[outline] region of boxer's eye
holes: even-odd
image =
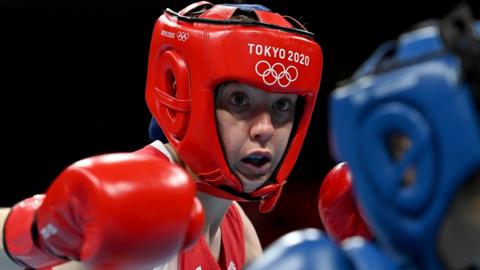
[[[231,95],[229,100],[231,104],[235,106],[236,107],[245,107],[249,105],[248,97],[243,93],[239,92],[236,92]]]

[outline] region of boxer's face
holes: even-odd
[[[480,269],[480,171],[478,171],[457,191],[453,199],[451,200],[449,209],[442,224],[438,240],[439,244],[439,254],[447,269]]]
[[[438,238],[438,253],[446,269],[480,269],[480,169],[456,193],[449,204],[449,208],[440,227]],[[402,134],[393,134],[390,139],[390,151],[392,159],[397,162],[403,158],[412,145],[411,139]],[[408,167],[405,171],[403,177],[402,185],[407,186],[414,184],[417,180],[415,167]]]
[[[251,192],[264,184],[271,176],[281,159],[287,147],[294,120],[297,95],[293,94],[287,94],[269,93],[248,85],[232,82],[220,86],[216,96],[216,118],[219,135],[227,161],[231,169],[242,182],[244,187],[244,192]]]

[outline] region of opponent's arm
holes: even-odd
[[[348,166],[345,162],[339,164],[332,168],[325,178],[321,186],[319,194],[318,203],[319,212],[321,219],[328,234],[335,240],[340,241],[352,236],[361,236],[367,239],[371,239],[372,235],[370,230],[361,213],[352,191],[352,177]]]

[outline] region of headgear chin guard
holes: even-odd
[[[360,67],[349,84],[334,90],[330,100],[330,129],[332,133],[332,152],[339,160],[348,162],[352,170],[356,194],[362,207],[380,242],[395,254],[403,257],[421,269],[442,269],[437,246],[440,227],[455,193],[473,173],[480,169],[480,125],[479,112],[475,105],[474,93],[479,93],[480,45],[479,39],[480,23],[467,20],[469,16],[457,16],[463,12],[455,13],[438,24],[423,27],[401,35],[397,41],[384,44]],[[411,140],[410,148],[398,159],[392,156],[390,150],[391,136],[400,134]],[[405,175],[412,169],[416,172],[413,181],[406,181]],[[463,28],[456,26],[457,18]],[[470,66],[466,61],[475,63]]]
[[[308,128],[320,83],[322,64],[322,56],[320,46],[313,40],[313,34],[303,29],[294,28],[295,22],[258,5],[214,5],[206,1],[194,3],[177,13],[167,9],[155,24],[150,50],[146,91],[146,98],[149,109],[180,157],[198,177],[197,189],[225,198],[243,201],[248,200],[260,200],[260,211],[267,212],[273,208],[280,194],[287,177],[292,169],[297,158]],[[297,94],[306,101],[302,115],[296,117],[297,122],[284,157],[271,181],[251,193],[244,193],[242,184],[230,169],[225,158],[216,125],[214,91],[220,84],[233,81],[246,84],[268,92]],[[252,21],[240,21],[231,17],[238,14],[247,14],[258,20]]]

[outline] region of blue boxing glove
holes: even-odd
[[[384,252],[380,250],[378,246],[367,240],[359,236],[354,236],[343,241],[341,244],[343,250],[347,255],[349,259],[353,264],[355,266],[354,269],[359,270],[390,270],[405,269],[402,267],[398,267]]]
[[[342,250],[331,241],[326,234],[319,230],[315,229],[304,229],[286,234],[272,244],[265,250],[264,254],[250,265],[247,270],[264,270],[268,269],[285,270],[309,270],[313,269],[320,270],[343,269],[355,269]]]
[[[373,244],[358,236],[347,239],[343,241],[341,247],[336,245],[326,234],[319,230],[315,229],[304,229],[286,234],[276,241],[265,250],[264,254],[250,265],[246,270],[265,270],[269,269],[288,270],[309,270],[313,269],[318,270],[396,270],[400,269],[396,264]]]

